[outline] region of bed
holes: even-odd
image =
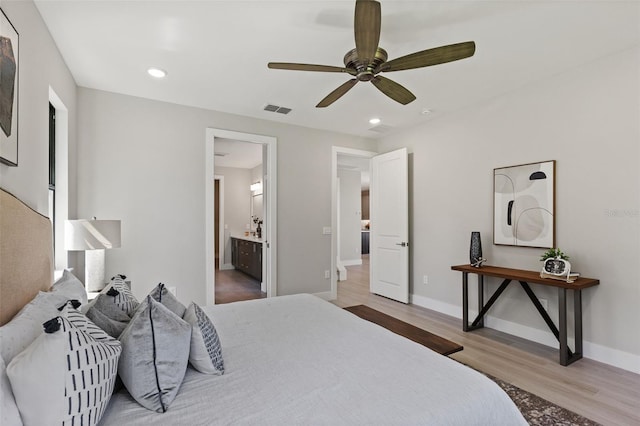
[[[203,374],[189,366],[175,398],[166,412],[160,413],[141,407],[125,388],[113,393],[100,421],[99,425],[208,425],[227,424],[304,425],[373,424],[486,425],[526,425],[525,421],[512,401],[494,382],[472,369],[356,316],[312,295],[302,294],[204,307],[204,311],[216,328],[222,348],[225,370],[223,375]],[[5,227],[21,226],[24,217],[38,214],[25,207],[7,223],[5,209],[19,201],[3,192],[1,201],[2,219],[1,235],[5,246]],[[3,247],[2,258],[2,310],[5,302],[6,269],[19,270],[25,267],[25,260],[18,256],[7,257]],[[44,285],[35,282],[32,289],[20,288],[20,303],[27,297],[35,297]],[[48,277],[46,287],[51,284],[50,264],[39,262],[43,276]],[[21,233],[13,233],[11,238],[20,238]],[[50,239],[42,239],[50,248]],[[21,306],[11,306],[12,313]],[[35,400],[32,409],[39,409]]]

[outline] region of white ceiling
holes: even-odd
[[[394,129],[412,126],[457,110],[470,107],[550,76],[640,44],[640,1],[525,1],[423,1],[383,0],[381,45],[392,59],[413,52],[452,43],[474,40],[477,46],[475,57],[428,68],[384,74],[413,91],[418,99],[405,107],[389,99],[368,83],[360,83],[336,103],[325,109],[317,109],[314,105],[350,77],[344,74],[268,70],[268,61],[297,62],[342,66],[343,55],[353,47],[354,0],[225,1],[209,0],[192,1],[36,0],[36,4],[78,85],[91,88],[287,123],[375,138],[381,134],[369,130],[371,117],[380,117],[383,125]],[[145,71],[152,65],[168,71],[168,77],[163,80],[152,79]],[[266,112],[262,109],[268,103],[293,108],[289,115]],[[432,114],[422,115],[422,109],[430,109]]]
[[[214,163],[216,167],[228,167],[235,168],[252,169],[261,164],[262,164],[262,145],[258,144],[223,138],[215,138],[215,152]]]

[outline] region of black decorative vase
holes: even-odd
[[[480,260],[482,257],[482,252],[481,237],[480,232],[475,231],[471,233],[470,248],[470,264],[473,266],[481,266]]]
[[[262,229],[260,224],[258,224],[256,230],[256,234],[257,238],[262,238]]]

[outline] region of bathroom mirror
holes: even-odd
[[[251,195],[251,230],[254,232],[257,226],[253,221],[253,218],[256,217],[263,219],[263,194]],[[261,226],[264,227],[264,225]]]

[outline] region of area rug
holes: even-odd
[[[535,426],[598,426],[600,424],[550,402],[529,392],[494,377],[484,374],[497,383],[508,395],[514,402],[521,412],[528,423]]]

